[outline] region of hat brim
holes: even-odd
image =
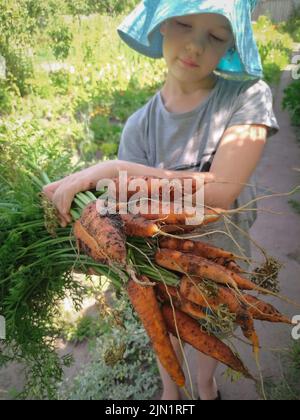
[[[262,64],[258,49],[254,37],[251,18],[253,8],[256,4],[258,0],[171,0],[143,0],[121,24],[117,29],[120,38],[131,48],[145,56],[158,59],[163,57],[163,37],[160,31],[161,24],[168,19],[178,16],[182,16],[194,14],[213,13],[221,14],[229,20],[235,40],[235,51],[228,51],[217,66],[217,71],[236,76],[256,78],[261,78],[263,74]]]

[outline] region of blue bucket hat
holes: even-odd
[[[125,19],[117,29],[118,33],[121,38],[129,47],[146,56],[153,58],[163,58],[163,37],[160,31],[160,27],[163,22],[170,18],[202,13],[214,13],[223,15],[229,20],[235,40],[235,47],[229,50],[219,63],[216,70],[222,73],[245,78],[263,78],[263,72],[261,60],[255,39],[252,27],[252,13],[259,0],[144,0]]]

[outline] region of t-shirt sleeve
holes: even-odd
[[[141,164],[149,166],[145,144],[145,141],[143,133],[142,125],[140,122],[139,114],[138,112],[129,117],[124,127],[121,137],[118,153],[118,159],[120,160],[132,162]]]
[[[260,80],[240,93],[234,105],[232,115],[227,126],[227,128],[238,125],[247,125],[251,124],[264,125],[268,128],[268,137],[275,135],[279,130],[279,126],[273,110],[273,97],[271,89],[264,81]]]

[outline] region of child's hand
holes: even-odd
[[[55,206],[59,213],[59,217],[60,223],[62,227],[66,227],[68,223],[71,223],[72,219],[69,212],[74,198],[76,194],[82,190],[78,177],[74,174],[63,179],[59,181],[49,184],[42,189],[44,193]]]
[[[59,213],[60,222],[62,227],[66,227],[67,224],[73,222],[70,213],[70,209],[75,195],[80,192],[90,190],[96,187],[99,180],[104,179],[111,179],[118,175],[119,168],[118,161],[106,161],[73,174],[56,182],[49,184],[42,189],[45,194],[56,207]]]

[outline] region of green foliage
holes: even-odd
[[[107,318],[107,324],[112,327],[97,340],[93,352],[93,360],[91,364],[85,367],[83,372],[70,383],[62,384],[61,399],[78,400],[147,400],[152,398],[158,390],[159,384],[158,370],[154,353],[149,343],[149,339],[136,315],[132,313],[131,307],[125,292],[114,301],[114,313]],[[116,324],[115,319],[121,317],[122,323]]]
[[[52,71],[49,73],[49,77],[52,84],[55,88],[56,92],[61,95],[65,95],[69,93],[70,89],[70,85],[71,79],[70,72],[67,70],[62,69],[57,71]]]
[[[295,42],[300,42],[300,7],[294,11],[294,12],[291,18],[286,22],[280,23],[279,28],[281,31],[289,33]]]
[[[296,213],[300,214],[300,202],[299,202],[295,200],[289,200],[289,203],[293,209]]]
[[[129,49],[119,40],[116,29],[122,17],[113,18],[108,16],[93,15],[80,21],[66,18],[65,22],[73,36],[70,48],[70,54],[64,63],[55,63],[55,58],[49,46],[49,40],[43,36],[37,44],[36,77],[32,83],[33,93],[49,101],[48,112],[52,114],[51,125],[54,119],[63,119],[66,123],[64,130],[71,131],[77,148],[78,158],[85,164],[90,164],[96,162],[100,159],[115,158],[118,148],[121,131],[128,117],[147,102],[160,86],[164,78],[165,66],[162,60],[153,60],[141,57]],[[65,96],[61,100],[59,110],[52,111],[54,99],[56,94]],[[63,125],[59,133],[64,139]],[[41,61],[46,70],[42,72]]]
[[[49,235],[44,226],[44,219],[39,196],[41,186],[37,179],[30,174],[34,165],[41,169],[48,169],[51,174],[59,175],[71,171],[71,153],[57,139],[53,130],[44,130],[35,122],[20,122],[13,123],[8,121],[0,127],[0,151],[1,155],[0,170],[1,177],[0,202],[0,312],[6,317],[7,336],[1,347],[0,364],[12,360],[24,364],[26,384],[21,397],[48,398],[55,398],[57,382],[61,380],[63,367],[70,362],[69,358],[60,359],[55,352],[55,339],[59,334],[52,320],[58,316],[59,301],[69,292],[78,308],[85,289],[70,275],[69,267],[67,263],[53,265],[53,254],[60,248],[49,240]],[[37,241],[37,237],[40,243],[37,248],[32,247]],[[46,249],[42,249],[45,242]]]
[[[54,55],[58,59],[64,59],[68,56],[72,37],[68,27],[64,25],[61,20],[62,13],[67,10],[62,0],[41,0],[37,2],[36,0],[0,0],[0,55],[5,59],[6,67],[6,86],[15,91],[22,96],[26,95],[30,92],[32,79],[34,75],[33,61],[34,47],[36,44],[37,36],[50,27],[49,34]],[[9,110],[3,103],[0,107]]]
[[[73,321],[69,321],[60,318],[60,322],[58,322],[58,326],[60,330],[60,335],[66,340],[75,344],[80,343],[87,340],[91,340],[102,335],[103,333],[107,332],[110,327],[104,320],[99,317],[95,317],[84,315]]]
[[[36,31],[39,29],[45,29],[48,25],[58,14],[62,14],[66,12],[66,8],[64,6],[65,1],[59,0],[38,0],[40,1],[32,0],[26,0],[24,1],[22,0],[17,3],[21,4],[23,3],[26,12],[31,20],[31,32]]]
[[[72,33],[71,33],[69,28],[65,25],[61,25],[61,26],[57,28],[50,31],[49,32],[50,40],[53,41],[52,45],[53,53],[56,59],[61,60],[65,59],[68,57],[73,37]]]
[[[290,57],[293,47],[293,41],[289,34],[285,33],[281,33],[268,17],[264,16],[260,16],[254,27],[255,36],[258,43],[259,51],[261,56],[264,69],[264,77],[267,82],[272,83],[278,83],[280,79],[280,72],[290,63]]]
[[[34,3],[38,2],[21,0],[17,2],[13,0],[0,0],[0,55],[3,56],[6,62],[6,71],[7,85],[16,88],[21,95],[26,95],[29,91],[29,83],[28,79],[33,75],[32,61],[30,55],[30,49],[34,44],[34,37],[39,28],[37,22],[40,18],[41,9],[36,8]]]
[[[288,352],[284,353],[280,358],[280,361],[282,365],[282,369],[280,370],[284,373],[280,377],[275,380],[271,380],[267,381],[266,386],[266,392],[268,400],[279,400],[283,401],[292,400],[300,401],[300,366],[299,362],[300,358],[300,342],[294,342],[291,346]]]
[[[26,54],[22,46],[16,46],[10,42],[6,44],[1,44],[0,40],[0,55],[4,57],[6,70],[6,86],[12,90],[18,95],[26,95],[30,90],[30,79],[33,75],[33,68],[31,60]]]
[[[3,114],[10,113],[12,110],[12,102],[13,104],[12,94],[10,91],[10,90],[6,84],[3,80],[0,80],[0,115]]]
[[[67,12],[75,16],[84,15],[89,15],[95,13],[103,14],[114,15],[122,13],[126,13],[130,11],[138,4],[139,0],[125,0],[121,1],[117,0],[100,0],[66,0]]]
[[[0,131],[1,169],[2,181],[5,179],[11,183],[22,195],[22,201],[26,196],[26,192],[22,193],[24,185],[17,186],[18,176],[23,183],[22,177],[27,175],[31,165],[35,166],[41,170],[47,172],[50,178],[56,179],[72,170],[71,160],[72,156],[72,142],[61,142],[57,129],[54,125],[50,127],[40,123],[38,119],[22,118],[16,120],[12,117],[2,122],[0,126]],[[30,184],[26,186],[31,192]]]
[[[99,150],[103,154],[101,155],[109,158],[113,158],[117,155],[119,139],[121,135],[122,127],[115,125],[111,124],[108,118],[104,116],[100,115],[95,115],[91,120],[90,124],[90,128],[94,135],[94,142],[95,148]]]
[[[297,80],[293,82],[285,89],[284,93],[283,104],[283,109],[287,109],[291,112],[292,123],[297,126],[300,126],[300,80]]]

